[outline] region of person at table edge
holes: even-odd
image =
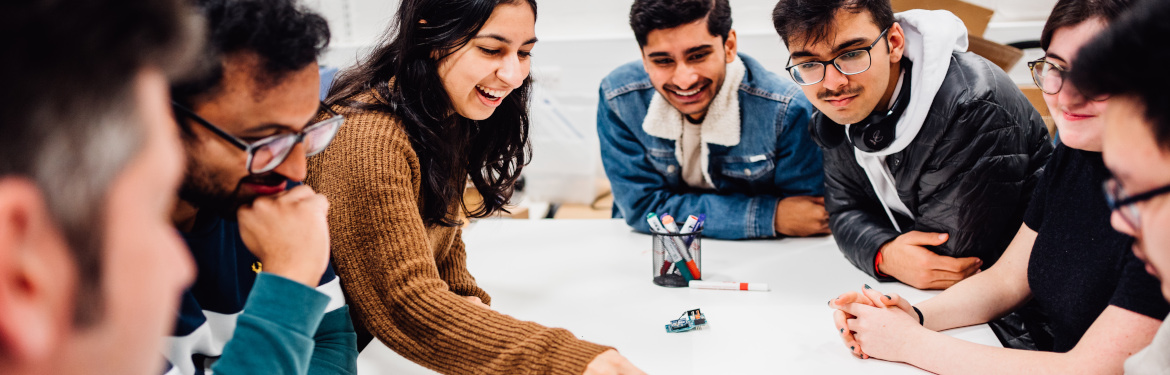
[[[994,263],[1015,234],[1042,171],[1053,150],[1043,119],[1003,70],[981,57],[967,51],[967,32],[961,20],[949,12],[914,10],[894,15],[889,0],[781,0],[774,10],[773,23],[791,55],[787,70],[818,110],[808,128],[825,153],[825,205],[830,217],[829,225],[841,250],[855,266],[882,281],[898,280],[921,289],[942,289]]]
[[[813,108],[792,83],[765,69],[757,60],[738,52],[728,0],[637,0],[631,8],[630,22],[641,50],[642,60],[620,66],[601,81],[597,121],[602,158],[614,195],[613,217],[622,217],[637,231],[649,232],[645,216],[650,212],[675,215],[681,221],[689,215],[707,214],[702,236],[725,239],[769,238],[780,235],[803,236],[828,233],[827,216],[823,204],[822,155],[805,130]]]

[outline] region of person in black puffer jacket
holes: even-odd
[[[1092,37],[1110,35],[1126,26],[1129,14],[1145,14],[1149,8],[1130,8],[1130,0],[1061,0],[1056,3],[1040,37],[1045,56],[1028,64],[1035,82],[1054,118],[1061,139],[1035,188],[1018,232],[995,265],[958,283],[935,296],[912,305],[897,294],[866,287],[860,292],[846,292],[829,303],[845,347],[858,356],[907,363],[937,374],[973,373],[1120,374],[1125,358],[1150,343],[1170,307],[1162,297],[1159,282],[1131,250],[1136,241],[1111,227],[1128,230],[1137,206],[1125,207],[1117,215],[1119,197],[1129,197],[1112,182],[1101,152],[1104,144],[1112,141],[1116,113],[1136,112],[1123,104],[1125,97],[1092,90],[1092,82],[1120,82],[1143,87],[1157,87],[1139,79],[1119,78],[1101,72],[1116,72],[1117,63],[1151,48],[1109,49],[1120,42]],[[941,333],[948,329],[990,323],[1006,348],[980,345]],[[999,330],[1004,317],[1022,317],[1022,335],[1007,337]],[[1157,180],[1148,179],[1131,191],[1148,192]],[[1068,78],[1072,75],[1092,74],[1091,84]],[[1086,54],[1110,57],[1095,67]],[[1034,351],[1013,349],[1030,340]],[[1039,316],[1017,316],[1029,310]],[[1110,166],[1127,166],[1110,159]],[[1161,35],[1165,33],[1147,32],[1141,36]],[[1126,41],[1144,39],[1130,35]],[[1149,19],[1165,20],[1164,14]]]
[[[950,12],[917,10],[894,15],[885,1],[847,2],[788,0],[778,3],[773,19],[792,56],[788,70],[817,109],[809,129],[825,153],[826,209],[830,216],[830,227],[842,252],[856,267],[882,281],[898,280],[920,289],[943,289],[995,263],[1015,234],[1039,177],[1053,150],[1043,119],[1004,72],[983,58],[966,51],[966,30],[961,21]]]

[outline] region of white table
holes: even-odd
[[[613,346],[648,374],[833,374],[840,373],[893,374],[924,373],[910,365],[853,358],[838,336],[827,301],[848,290],[860,290],[865,282],[884,293],[898,293],[914,303],[935,295],[897,283],[880,283],[855,268],[842,256],[832,238],[736,241],[702,240],[702,273],[705,280],[769,283],[771,292],[718,291],[658,287],[651,282],[651,236],[632,232],[621,220],[481,220],[463,234],[468,250],[468,266],[482,288],[492,294],[492,308],[517,318],[569,329],[582,339]],[[405,374],[430,373],[388,351],[375,340],[358,361],[363,374]],[[663,326],[686,310],[700,307],[709,320],[707,327],[690,332],[667,334]],[[950,335],[982,344],[1000,346],[998,341],[986,324],[948,331]]]

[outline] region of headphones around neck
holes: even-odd
[[[905,64],[900,91],[889,111],[875,109],[870,115],[863,120],[849,126],[846,140],[857,149],[864,152],[877,152],[888,148],[895,139],[897,123],[910,101],[911,71],[909,64]]]

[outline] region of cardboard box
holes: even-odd
[[[965,25],[968,30],[969,51],[988,59],[1005,71],[1009,71],[1019,60],[1024,55],[1022,51],[1013,47],[990,41],[982,38],[993,15],[993,10],[959,0],[892,0],[891,4],[895,12],[899,12],[912,9],[941,10],[946,10],[956,15]]]
[[[612,215],[613,198],[612,193],[609,188],[608,180],[598,182],[604,184],[604,188],[601,194],[590,204],[563,204],[559,206],[553,217],[555,219],[610,219]]]
[[[481,206],[483,202],[482,195],[468,182],[463,197],[464,206],[469,210],[473,210]],[[525,206],[509,205],[505,207],[510,213],[499,212],[495,217],[518,219],[527,219],[529,216],[529,208]],[[466,215],[461,213],[460,218],[465,225],[470,222],[470,218],[466,217]]]
[[[994,12],[993,10],[959,0],[891,0],[892,7],[895,12],[899,12],[912,9],[941,10],[947,10],[953,13],[964,22],[968,30],[968,34],[974,36],[982,36],[985,32]]]
[[[553,218],[556,219],[610,219],[612,215],[611,208],[607,207],[603,209],[599,209],[588,205],[580,204],[561,204],[557,210]]]
[[[969,42],[968,50],[989,60],[998,66],[1006,72],[1011,70],[1024,55],[1023,51],[1014,47],[1009,46],[990,41],[978,36],[971,35],[967,37]]]

